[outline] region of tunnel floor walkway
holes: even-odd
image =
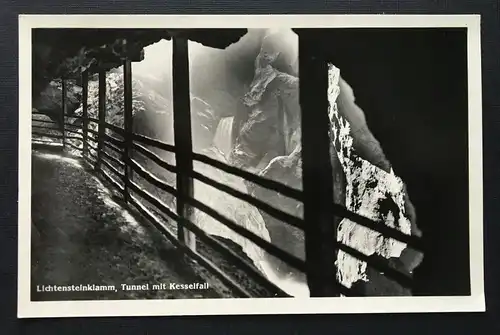
[[[32,300],[156,299],[177,298],[211,298],[224,297],[230,293],[216,282],[208,280],[209,276],[200,266],[185,257],[155,230],[139,223],[125,210],[112,199],[106,187],[76,159],[60,154],[52,154],[34,151],[32,157],[32,280]],[[110,290],[42,292],[44,285],[76,286],[83,285],[115,286],[116,290]],[[171,283],[186,284],[209,282],[209,289],[197,290],[152,290],[152,284],[165,284],[168,289]],[[124,290],[121,285],[149,285],[148,290]]]

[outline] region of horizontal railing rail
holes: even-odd
[[[82,119],[83,117],[79,115],[71,114],[73,115],[67,114],[63,115],[66,117],[64,118],[69,118]]]
[[[114,144],[110,142],[104,142],[105,147],[106,147],[112,150],[116,153],[120,155],[124,154],[123,153],[123,148]]]
[[[44,133],[33,131],[32,130],[32,135],[43,137],[49,137],[58,139],[62,139],[64,136],[62,134]]]
[[[342,243],[338,242],[336,243],[337,248],[357,259],[365,262],[371,267],[383,273],[387,274],[389,278],[395,281],[402,286],[407,288],[411,288],[412,286],[413,279],[411,275],[402,272],[390,266],[387,261],[384,261],[378,258],[373,255],[369,256],[357,250]]]
[[[35,129],[50,131],[55,131],[59,132],[60,130],[58,128],[54,128],[38,125],[32,125],[32,128]]]
[[[186,201],[196,208],[201,210],[213,218],[241,236],[249,240],[273,256],[274,256],[300,271],[305,271],[305,261],[298,258],[279,248],[273,244],[266,241],[247,229],[239,225],[205,204],[193,198],[188,198]]]
[[[283,184],[270,179],[265,178],[252,173],[227,164],[209,157],[205,155],[199,153],[193,152],[193,159],[202,163],[212,166],[232,175],[242,178],[266,189],[275,191],[285,196],[290,198],[301,202],[303,199],[302,191],[289,187]]]
[[[106,128],[111,130],[116,133],[122,135],[126,132],[125,131],[124,129],[114,125],[106,122],[105,124]]]
[[[133,148],[146,157],[150,159],[158,165],[170,172],[175,173],[177,172],[176,169],[175,165],[173,165],[167,162],[159,156],[150,150],[143,146],[139,144],[134,142],[133,144]]]
[[[413,248],[424,252],[425,247],[424,247],[421,239],[413,235],[409,235],[404,233],[397,229],[388,226],[383,222],[378,222],[348,210],[348,209],[341,205],[335,203],[332,205],[334,210],[339,217],[343,217],[348,219],[356,223],[381,234],[385,237],[389,237],[404,243]]]
[[[104,134],[104,138],[110,142],[114,145],[118,147],[123,147],[124,143],[124,141],[118,139],[107,134]]]
[[[68,145],[74,149],[79,151],[83,151],[83,148],[81,148],[69,142],[70,143],[66,143],[66,145]]]
[[[32,119],[32,123],[36,122],[50,124],[56,125],[59,124],[55,121],[50,120],[46,120]]]
[[[101,162],[103,165],[117,176],[119,177],[119,179],[123,180],[124,176],[124,174],[120,172],[111,164],[105,159],[102,159]]]
[[[104,150],[103,149],[102,156],[109,160],[115,164],[119,167],[121,168],[125,168],[126,165],[123,162],[116,158],[111,155]]]
[[[159,140],[154,139],[146,136],[135,133],[132,134],[132,139],[135,141],[140,142],[143,144],[151,146],[167,151],[171,152],[175,152],[175,146],[173,145],[168,144]]]
[[[133,159],[131,159],[131,165],[132,169],[149,182],[162,190],[172,195],[177,196],[177,190],[166,182],[155,176],[151,173],[149,172],[143,167]]]
[[[100,169],[99,171],[105,179],[108,182],[114,187],[120,191],[120,193],[123,193],[124,191],[124,187],[122,186],[113,178],[107,173],[104,170]],[[97,164],[97,161],[96,162]]]
[[[303,230],[303,221],[299,218],[283,211],[279,210],[265,202],[250,195],[219,182],[198,172],[194,171],[190,171],[189,174],[194,178],[202,182],[228,194],[246,202],[256,207],[277,219],[297,228]]]
[[[48,117],[51,117],[49,116],[45,113],[38,111],[32,111],[32,113],[30,114],[35,115],[40,115]]]
[[[70,123],[65,122],[64,124],[65,128],[66,126],[76,128],[80,130],[82,129],[82,126],[80,124],[76,124]]]
[[[99,136],[99,135],[98,131],[97,131],[93,129],[89,128],[88,130],[87,128],[87,132],[93,134],[95,136]]]

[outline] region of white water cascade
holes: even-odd
[[[221,119],[219,123],[213,140],[215,147],[219,149],[223,154],[226,159],[227,159],[232,148],[232,135],[233,123],[234,117],[226,117]]]

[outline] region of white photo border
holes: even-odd
[[[485,312],[483,256],[483,228],[482,121],[480,15],[19,15],[19,132],[18,271],[18,318],[120,316],[222,315],[257,314],[333,314],[356,313],[409,313],[432,312]],[[456,27],[467,29],[468,86],[469,176],[469,211],[471,296],[392,297],[295,298],[140,300],[36,302],[30,300],[31,236],[31,133],[32,28],[269,28],[273,27],[316,28],[442,28]]]

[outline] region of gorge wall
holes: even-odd
[[[318,38],[331,41],[323,46],[331,62],[341,69],[342,76],[354,89],[357,104],[363,109],[369,127],[381,145],[394,170],[405,182],[416,211],[419,228],[424,232],[422,237],[426,252],[422,263],[414,272],[416,283],[414,295],[465,295],[470,294],[469,263],[468,163],[467,50],[467,32],[462,29],[441,29],[323,29],[317,32]]]

